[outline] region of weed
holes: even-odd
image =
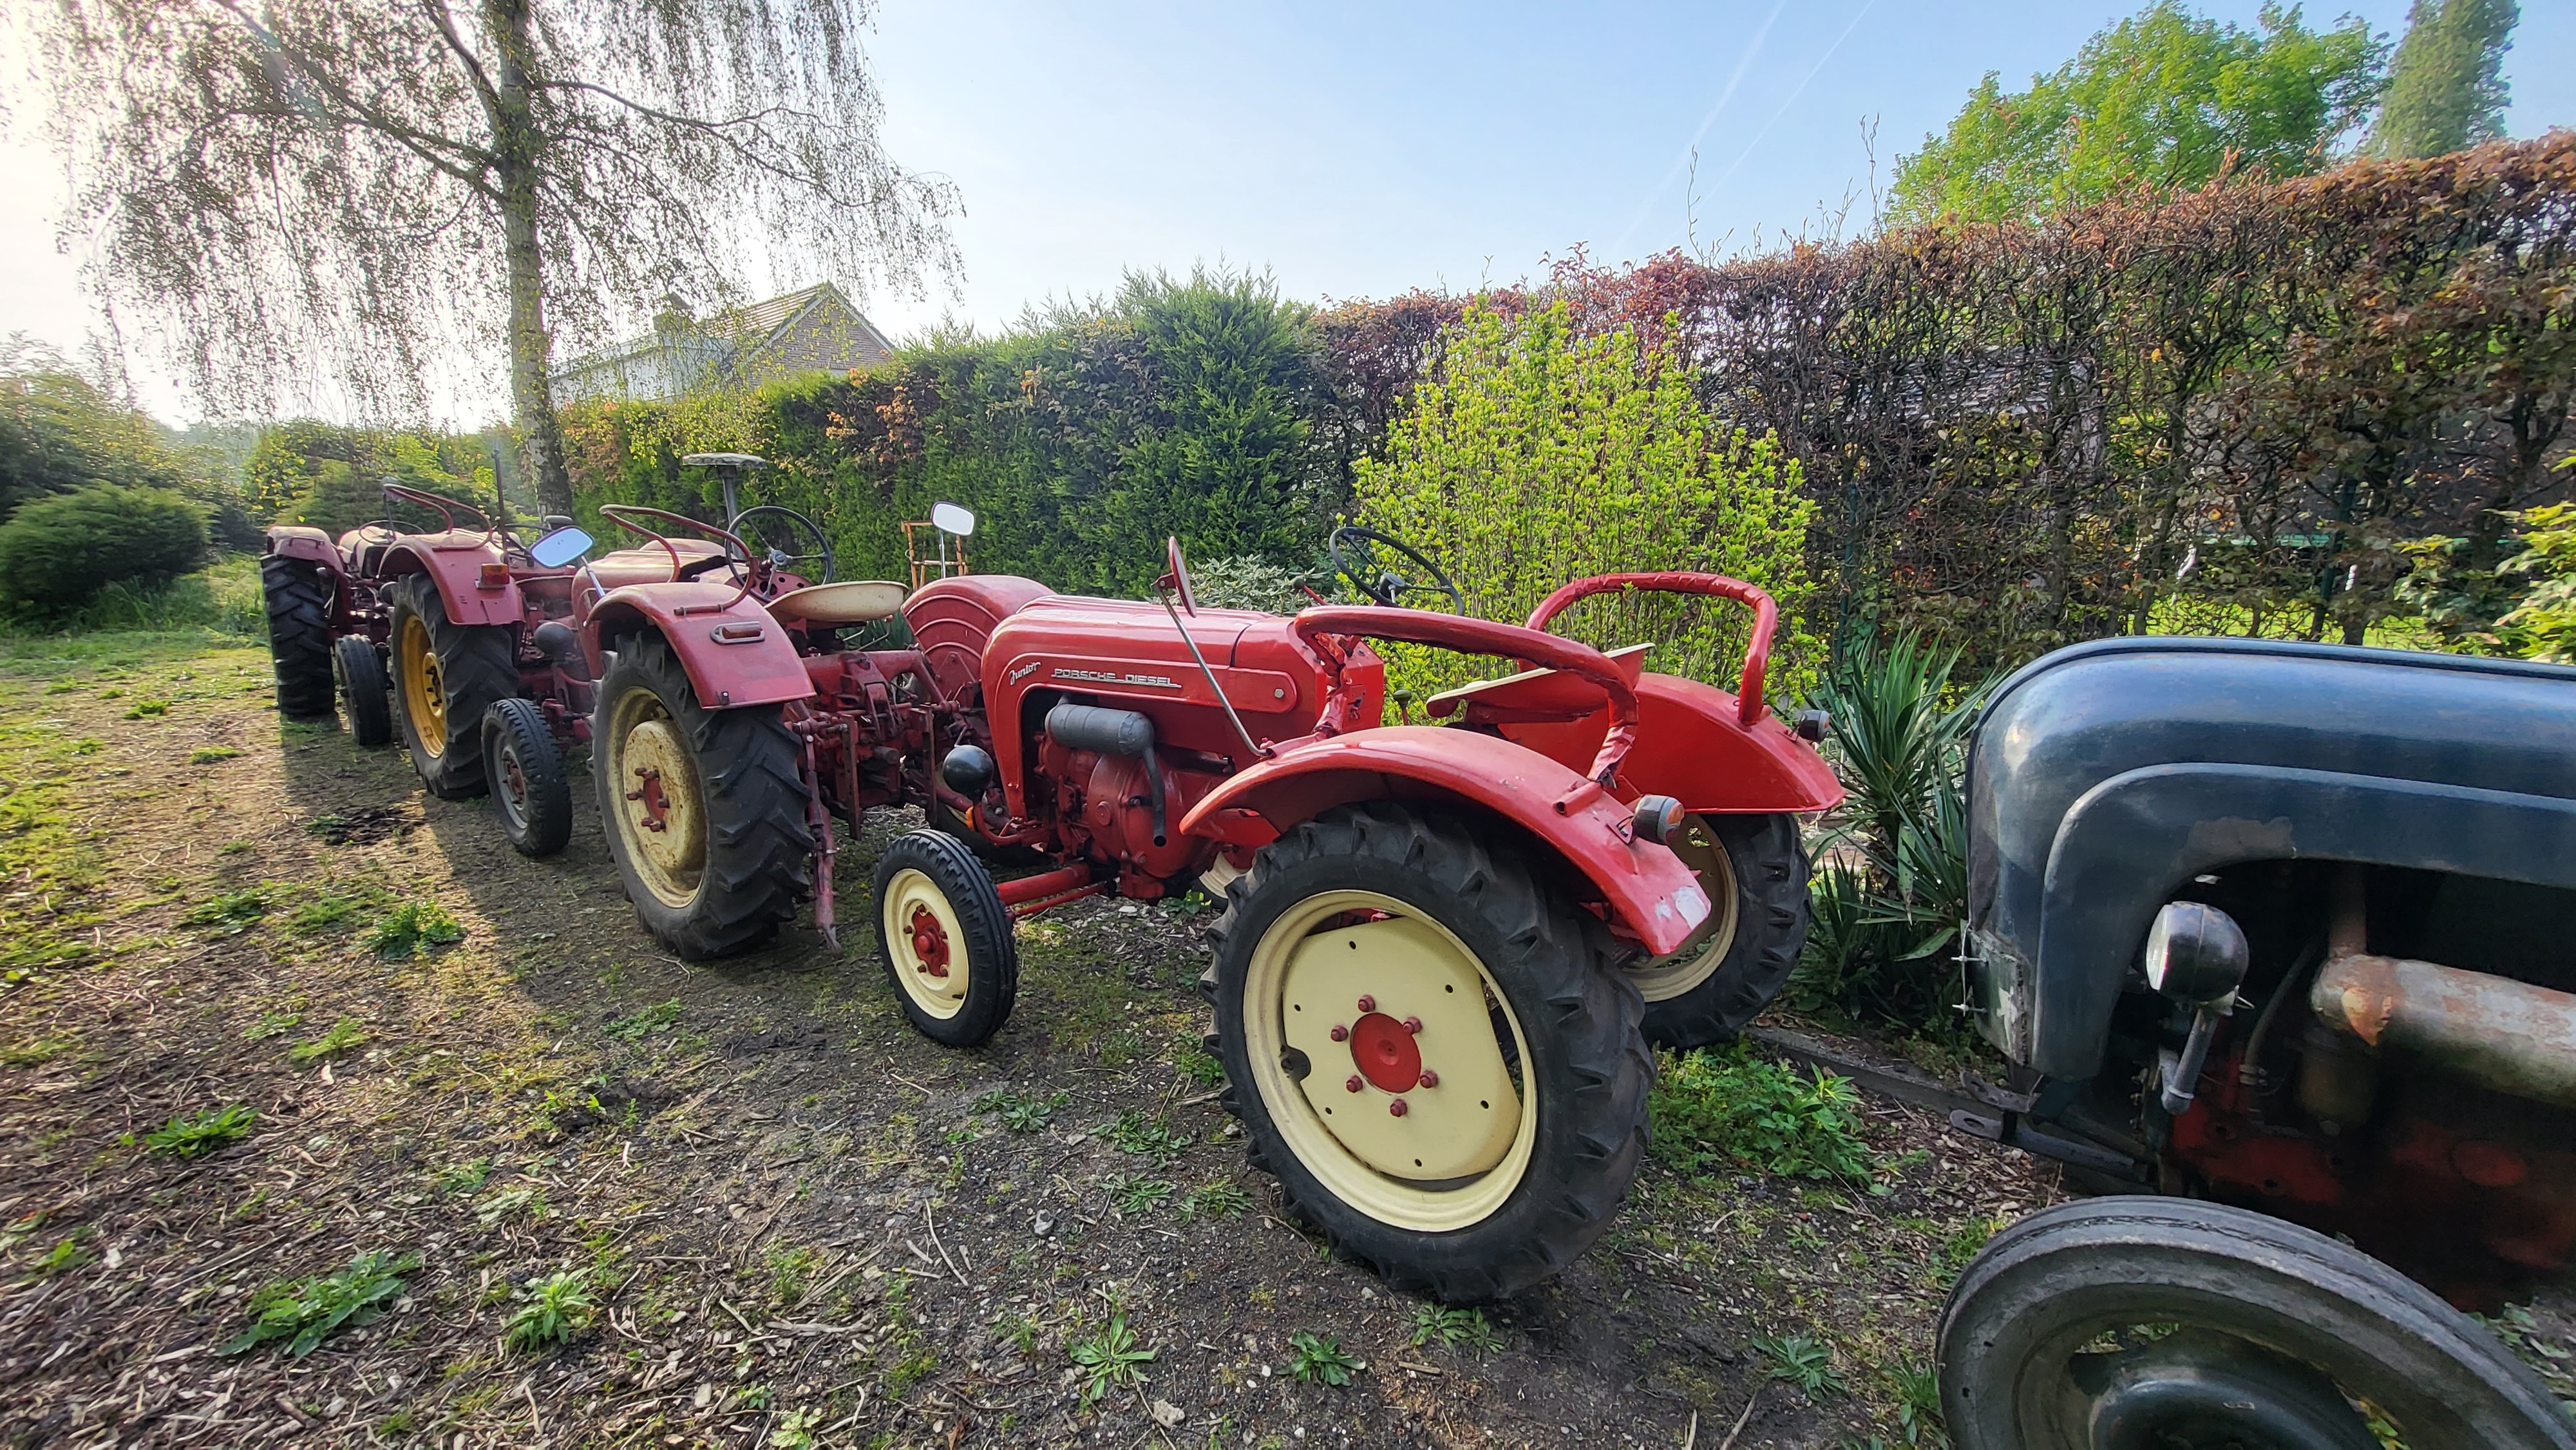
[[[95,738],[85,738],[72,742],[70,749],[76,754],[89,755],[100,753],[104,748],[104,742]]]
[[[1317,1382],[1336,1387],[1347,1386],[1363,1365],[1342,1352],[1335,1339],[1300,1330],[1290,1335],[1291,1357],[1284,1371],[1300,1381]]]
[[[162,700],[144,699],[135,702],[121,717],[126,720],[138,720],[150,717],[166,717],[170,703]]]
[[[65,1272],[89,1262],[92,1255],[80,1244],[76,1233],[59,1241],[48,1251],[34,1262],[30,1269],[36,1277],[46,1277]]]
[[[1128,1325],[1123,1311],[1113,1312],[1107,1325],[1097,1333],[1074,1341],[1067,1350],[1082,1383],[1081,1400],[1086,1405],[1097,1403],[1114,1387],[1141,1387],[1145,1380],[1140,1366],[1156,1359],[1156,1351],[1138,1347],[1136,1335]]]
[[[793,1307],[802,1301],[810,1286],[812,1272],[818,1261],[818,1256],[810,1247],[777,1245],[768,1250],[767,1260],[771,1275],[770,1294],[781,1307]]]
[[[1166,1123],[1148,1119],[1141,1110],[1131,1108],[1122,1114],[1118,1121],[1105,1130],[1105,1135],[1119,1151],[1151,1157],[1158,1166],[1169,1166],[1193,1143],[1192,1138],[1174,1133]]]
[[[1883,1367],[1883,1372],[1896,1396],[1899,1428],[1907,1445],[1928,1450],[1946,1450],[1950,1444],[1942,1411],[1937,1373],[1929,1361],[1908,1358]]]
[[[244,1030],[243,1036],[246,1041],[259,1041],[278,1036],[299,1026],[304,1015],[299,1011],[264,1010],[258,1023]]]
[[[357,1018],[344,1016],[337,1020],[330,1029],[317,1038],[295,1045],[288,1050],[287,1056],[291,1063],[302,1064],[333,1056],[362,1044],[368,1040],[362,1024]]]
[[[380,1317],[389,1301],[399,1296],[405,1287],[402,1276],[421,1266],[418,1254],[394,1255],[380,1250],[360,1252],[345,1269],[332,1274],[272,1283],[253,1294],[248,1306],[253,1316],[249,1329],[220,1348],[222,1355],[240,1354],[273,1340],[289,1340],[289,1356],[300,1359],[342,1326],[358,1327]]]
[[[522,1187],[503,1191],[477,1204],[477,1217],[486,1228],[495,1225],[510,1214],[522,1212],[531,1220],[545,1217],[549,1210],[541,1189],[533,1187]]]
[[[191,908],[179,917],[178,924],[184,927],[208,928],[225,935],[240,933],[256,924],[269,911],[270,903],[265,891],[254,887],[219,894]]]
[[[1250,1209],[1252,1202],[1249,1192],[1231,1179],[1193,1187],[1182,1198],[1178,1206],[1178,1217],[1187,1223],[1202,1218],[1229,1219],[1239,1217]]]
[[[1014,1347],[1024,1355],[1035,1352],[1037,1334],[1040,1327],[1036,1321],[1014,1310],[1004,1309],[994,1322],[995,1337],[999,1340]]]
[[[1157,902],[1154,908],[1159,914],[1176,921],[1186,921],[1206,911],[1212,904],[1211,899],[1202,891],[1193,889],[1172,896],[1168,896]]]
[[[1753,1334],[1748,1342],[1766,1360],[1768,1377],[1794,1384],[1811,1398],[1823,1393],[1848,1394],[1848,1387],[1834,1367],[1830,1348],[1808,1335],[1777,1336]]]
[[[1480,1308],[1454,1309],[1428,1304],[1417,1307],[1410,1343],[1417,1348],[1436,1342],[1447,1348],[1464,1348],[1479,1352],[1489,1352],[1500,1348],[1503,1342]]]
[[[1935,1251],[1931,1272],[1935,1286],[1946,1290],[2005,1223],[2001,1218],[1981,1218],[1972,1220],[1947,1234]]]
[[[587,1324],[597,1307],[589,1292],[587,1271],[559,1272],[531,1283],[526,1290],[527,1302],[514,1312],[504,1329],[504,1340],[510,1349],[529,1354],[567,1340]]]
[[[1651,1092],[1652,1154],[1678,1171],[1698,1177],[1720,1167],[1738,1167],[1785,1176],[1868,1182],[1872,1166],[1855,1089],[1848,1080],[1817,1071],[1810,1077],[1758,1056],[1740,1041],[1729,1048],[1661,1055]]]
[[[800,1408],[786,1413],[771,1432],[767,1444],[774,1450],[811,1450],[818,1442],[823,1416],[821,1411],[809,1408]]]
[[[363,898],[345,895],[325,890],[298,906],[288,919],[288,929],[296,935],[314,935],[343,928],[366,904]]]
[[[1060,1093],[1048,1098],[1038,1098],[1009,1089],[999,1089],[981,1095],[972,1108],[978,1115],[997,1116],[1005,1127],[1012,1131],[1024,1133],[1041,1131],[1049,1125],[1056,1109],[1067,1101],[1067,1095]]]
[[[187,763],[194,765],[212,764],[240,756],[243,752],[233,747],[197,747],[187,756]]]
[[[1114,1207],[1125,1218],[1137,1218],[1170,1201],[1176,1191],[1176,1185],[1168,1181],[1136,1176],[1120,1175],[1109,1182],[1109,1194]]]
[[[676,998],[643,1009],[609,1023],[605,1029],[609,1035],[629,1041],[638,1041],[647,1036],[669,1033],[681,1014],[681,1005]]]
[[[253,848],[249,841],[235,840],[227,843],[218,849],[218,856],[235,856],[249,853]]]
[[[65,1038],[37,1038],[25,1042],[0,1049],[0,1067],[21,1068],[40,1066],[51,1061],[76,1046],[75,1040]]]
[[[243,1136],[256,1121],[256,1113],[245,1105],[234,1105],[219,1109],[205,1109],[194,1115],[175,1116],[162,1126],[143,1135],[142,1143],[150,1152],[181,1157],[196,1157],[212,1151]]]
[[[451,1165],[439,1171],[435,1181],[441,1191],[449,1194],[468,1192],[480,1188],[489,1176],[493,1167],[492,1159],[486,1156]]]
[[[1203,1087],[1215,1088],[1225,1083],[1225,1071],[1221,1060],[1196,1043],[1184,1042],[1176,1048],[1173,1057],[1174,1066],[1185,1077]]]
[[[389,960],[405,958],[463,940],[464,930],[446,910],[434,902],[415,900],[401,903],[378,922],[369,939],[369,946],[380,956]]]

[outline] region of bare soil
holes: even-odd
[[[1880,1192],[1749,1175],[1695,1181],[1649,1166],[1612,1232],[1558,1280],[1420,1342],[1420,1304],[1331,1256],[1288,1221],[1215,1100],[1197,993],[1207,918],[1095,899],[1022,924],[1023,992],[1012,1023],[984,1050],[945,1051],[905,1027],[878,962],[865,881],[877,849],[908,822],[885,816],[841,856],[839,950],[800,924],[771,949],[718,965],[685,965],[660,950],[625,906],[578,779],[580,827],[558,859],[516,857],[485,803],[430,800],[397,750],[358,751],[337,728],[279,721],[264,651],[159,645],[49,660],[35,641],[0,666],[0,968],[0,1305],[0,1445],[882,1445],[1831,1446],[1903,1439],[1897,1371],[1923,1359],[1943,1288],[1996,1223],[2058,1195],[2049,1171],[1906,1107],[1869,1105]],[[262,1285],[340,1270],[368,1248],[421,1256],[392,1311],[292,1359],[281,1344],[225,1356]],[[568,1342],[524,1353],[503,1342],[535,1279],[580,1272],[592,1306]],[[245,1135],[198,1157],[153,1152],[141,1138],[173,1118],[239,1104],[257,1113]],[[369,945],[376,924],[410,901],[444,907],[464,938],[397,960]],[[1071,1354],[1116,1318],[1153,1357],[1094,1402]],[[1754,1337],[1803,1335],[1828,1356],[1833,1383],[1800,1389]],[[1343,1387],[1292,1376],[1292,1334],[1324,1337],[1358,1366]]]

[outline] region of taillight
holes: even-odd
[[[498,590],[506,587],[509,581],[507,565],[500,563],[485,563],[480,566],[478,588],[485,590]]]

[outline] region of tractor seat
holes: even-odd
[[[1494,709],[1543,714],[1585,715],[1603,706],[1601,689],[1584,678],[1547,668],[1521,671],[1501,678],[1476,682],[1432,696],[1424,705],[1430,718],[1445,719],[1470,702]],[[1647,644],[1634,644],[1607,652],[1606,656],[1633,687],[1642,672],[1644,655],[1654,646]]]
[[[904,585],[888,581],[839,581],[803,587],[781,595],[767,604],[770,615],[783,622],[804,621],[828,626],[874,622],[899,613],[909,592]]]
[[[590,570],[604,592],[639,584],[671,582],[675,573],[671,555],[658,543],[604,553],[590,563]],[[683,566],[711,558],[721,558],[724,552],[723,545],[708,541],[672,540]]]
[[[380,574],[385,553],[400,535],[383,525],[372,523],[344,532],[337,541],[337,547],[352,574],[360,577],[371,578]]]

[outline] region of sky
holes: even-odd
[[[1033,306],[1109,293],[1127,271],[1217,266],[1270,273],[1283,295],[1312,300],[1382,297],[1418,287],[1460,290],[1542,274],[1548,259],[1582,246],[1597,261],[1633,260],[1676,246],[1717,254],[1766,248],[1791,235],[1866,229],[1874,167],[1882,190],[1897,158],[1943,127],[1988,70],[2016,88],[2137,7],[2076,0],[1959,4],[1925,0],[1774,0],[1596,5],[1274,3],[1045,5],[1012,0],[882,0],[870,53],[886,99],[885,142],[898,162],[954,181],[966,207],[953,226],[962,268],[918,297],[867,290],[862,310],[897,338],[949,321],[1001,328]],[[23,125],[0,141],[0,334],[23,330],[76,354],[99,325],[53,226],[63,189],[60,166]],[[2527,0],[2506,65],[2511,136],[2576,124],[2576,3]],[[160,417],[190,419],[196,411],[147,353],[130,359],[139,396]],[[489,395],[445,398],[448,423],[470,426],[499,411],[499,357]],[[2402,29],[2406,0],[2370,0],[2349,9],[2392,37]],[[2197,11],[2250,26],[2258,0],[2200,0]],[[2312,25],[2347,12],[2311,6]],[[815,278],[769,278],[781,292]]]

